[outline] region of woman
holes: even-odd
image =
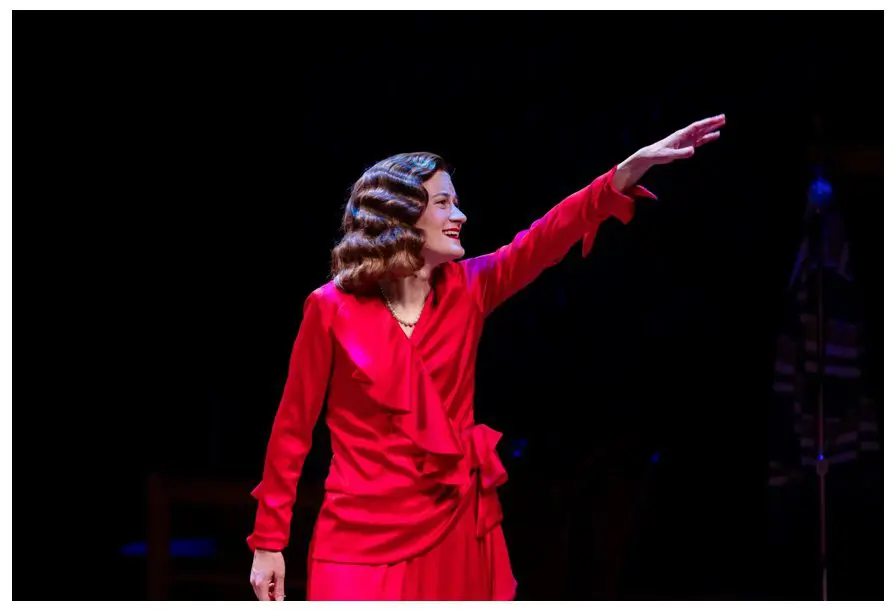
[[[331,433],[333,454],[324,500],[314,531],[309,557],[307,599],[311,600],[513,600],[516,588],[501,527],[502,513],[496,489],[508,479],[495,449],[501,434],[473,420],[473,400],[476,351],[485,318],[496,307],[564,257],[574,243],[582,239],[586,257],[598,226],[611,215],[626,223],[633,215],[633,197],[655,197],[636,183],[651,166],[693,156],[696,147],[716,139],[725,120],[723,115],[697,122],[640,151],[559,204],[497,252],[462,261],[461,229],[466,220],[442,159],[426,153],[397,155],[372,166],[355,184],[344,213],[343,238],[332,253],[333,280],[309,295],[291,359],[289,374],[269,442],[262,481],[252,494],[259,502],[255,528],[248,541],[255,554],[250,579],[259,600],[283,600],[285,567],[281,551],[287,544],[297,483],[323,401],[328,396],[327,424]]]

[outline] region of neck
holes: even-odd
[[[431,289],[432,274],[434,267],[427,262],[423,268],[410,276],[393,280],[383,284],[383,288],[390,301],[396,306],[404,308],[411,308],[420,307],[427,297]]]

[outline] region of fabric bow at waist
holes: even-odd
[[[427,454],[422,465],[422,474],[444,485],[465,489],[466,494],[477,493],[476,513],[477,535],[482,538],[493,528],[502,522],[503,516],[497,488],[508,481],[508,474],[498,455],[496,447],[503,434],[483,424],[478,424],[464,431],[460,438],[461,453],[451,454]],[[470,486],[476,486],[478,490],[472,490]]]
[[[451,486],[464,490],[466,494],[477,493],[476,513],[477,533],[479,537],[483,537],[493,528],[502,522],[503,515],[497,489],[508,480],[508,474],[498,455],[496,447],[503,434],[483,424],[477,424],[455,437],[461,439],[458,444],[460,450],[454,454],[440,454],[428,453],[424,458],[421,471],[423,476],[434,480],[446,486]],[[474,484],[478,490],[470,489]]]

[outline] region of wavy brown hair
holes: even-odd
[[[415,225],[427,206],[428,194],[422,184],[440,170],[448,171],[448,167],[442,158],[432,153],[419,152],[394,155],[373,165],[355,183],[345,207],[342,226],[343,236],[332,252],[331,271],[335,285],[344,292],[369,296],[378,290],[377,283],[383,279],[405,277],[421,269],[424,263],[422,253],[424,235]]]

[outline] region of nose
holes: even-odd
[[[460,209],[459,207],[454,204],[451,211],[449,218],[451,222],[461,223],[465,223],[467,220],[467,218]]]

